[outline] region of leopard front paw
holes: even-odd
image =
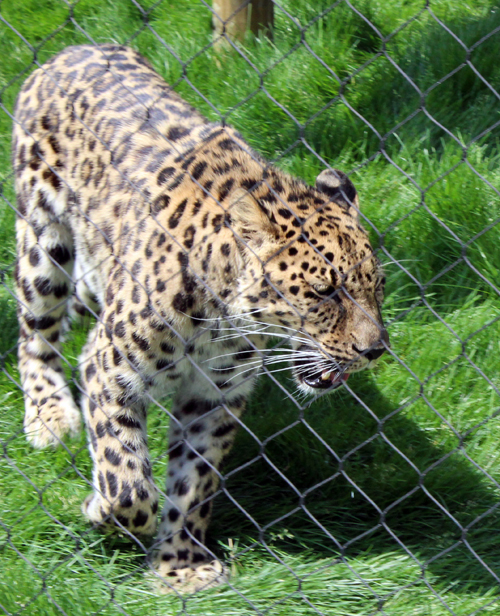
[[[228,582],[229,576],[227,568],[218,560],[180,568],[175,568],[175,564],[158,560],[156,564],[154,572],[155,578],[154,585],[156,589],[160,594],[164,594],[173,592],[184,593],[192,593],[212,588]]]
[[[24,422],[24,431],[28,440],[34,447],[39,449],[59,445],[66,435],[75,436],[80,432],[81,415],[69,392],[66,388],[58,392],[57,396],[48,396],[44,398],[37,404],[31,400],[26,400],[26,412]]]

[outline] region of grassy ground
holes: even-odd
[[[352,3],[374,27],[343,3],[328,12],[332,0],[283,0],[294,20],[277,10],[275,43],[248,39],[240,51],[217,54],[205,46],[211,41],[210,14],[201,2],[190,0],[141,1],[149,19],[131,0],[80,0],[71,12],[63,0],[3,0],[0,14],[19,34],[0,22],[1,59],[0,162],[0,310],[1,316],[0,431],[0,526],[1,564],[0,607],[6,614],[133,615],[187,614],[245,616],[249,614],[359,616],[380,613],[393,616],[500,614],[499,420],[500,304],[500,244],[494,223],[500,215],[500,183],[498,107],[500,33],[480,41],[500,26],[500,7],[490,0],[436,0],[424,11],[424,0],[358,0]],[[373,373],[353,376],[345,390],[318,401],[303,413],[284,391],[264,378],[255,392],[227,472],[225,491],[216,501],[211,548],[233,565],[232,586],[185,598],[157,597],[143,571],[145,546],[103,536],[87,527],[78,509],[89,489],[90,463],[84,436],[55,451],[32,451],[22,435],[22,400],[15,363],[16,323],[11,277],[14,256],[9,114],[24,77],[33,69],[33,49],[41,62],[68,44],[89,42],[128,42],[141,51],[180,93],[209,116],[235,125],[258,151],[310,182],[326,162],[354,174],[374,244],[380,246],[389,279],[384,314],[389,326],[393,353]],[[166,414],[158,408],[151,410],[150,428],[155,474],[160,484],[165,471]],[[66,347],[67,365],[74,365],[85,334],[76,330]],[[470,64],[457,38],[471,48]],[[303,37],[308,47],[300,43],[300,27],[311,23]],[[381,40],[405,24],[383,47]],[[260,442],[265,441],[265,457],[259,457]]]

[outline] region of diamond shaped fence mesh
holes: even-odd
[[[499,466],[500,254],[499,91],[500,7],[488,0],[468,4],[451,0],[292,0],[274,3],[272,31],[232,37],[231,23],[250,1],[224,21],[205,0],[27,0],[0,4],[0,124],[1,418],[0,611],[10,616],[25,614],[194,614],[453,615],[500,614],[500,470]],[[158,83],[136,54],[141,53],[170,87]],[[82,405],[88,430],[78,431],[77,403]],[[376,306],[382,292],[382,269],[386,280],[382,322]],[[71,44],[81,46],[55,64],[50,61]],[[153,534],[158,506],[159,532]]]

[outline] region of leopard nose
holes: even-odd
[[[373,349],[365,353],[364,352],[364,356],[370,361],[373,361],[379,358],[385,351],[385,347],[374,349]]]
[[[370,361],[374,361],[381,357],[384,352],[385,352],[386,348],[390,346],[389,337],[386,329],[382,328],[380,331],[380,337],[377,342],[377,346],[373,347],[366,351],[362,351],[354,346],[354,350],[365,357]]]

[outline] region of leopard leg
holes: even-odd
[[[153,481],[147,443],[146,424],[146,402],[144,396],[144,385],[140,376],[122,357],[120,349],[109,342],[105,334],[105,326],[100,322],[90,334],[80,360],[80,366],[85,390],[81,400],[89,438],[89,447],[94,464],[93,477],[94,492],[83,502],[82,511],[92,523],[111,529],[119,527],[133,534],[154,534],[158,504],[158,493]]]
[[[219,484],[221,463],[231,450],[238,425],[238,420],[244,409],[245,401],[253,384],[253,378],[246,374],[240,379],[241,383],[229,383],[231,390],[226,393],[219,388],[226,385],[215,382],[220,379],[220,371],[215,377],[213,372],[207,380],[195,374],[185,384],[175,402],[169,430],[169,463],[166,490],[166,502],[161,518],[158,537],[159,545],[155,565],[160,591],[165,592],[174,589],[189,592],[205,588],[224,582],[227,578],[223,567],[205,547],[206,532],[210,520],[213,498]]]
[[[28,195],[22,190],[18,191],[19,210],[25,213],[16,222],[17,233],[18,257],[15,275],[18,301],[18,314],[20,325],[20,332],[18,350],[20,375],[25,399],[24,429],[29,441],[38,448],[59,444],[66,434],[76,435],[80,426],[80,414],[65,380],[63,372],[61,349],[61,327],[71,286],[70,274],[73,266],[73,241],[70,229],[58,219],[53,210],[49,195],[42,190],[33,189]]]

